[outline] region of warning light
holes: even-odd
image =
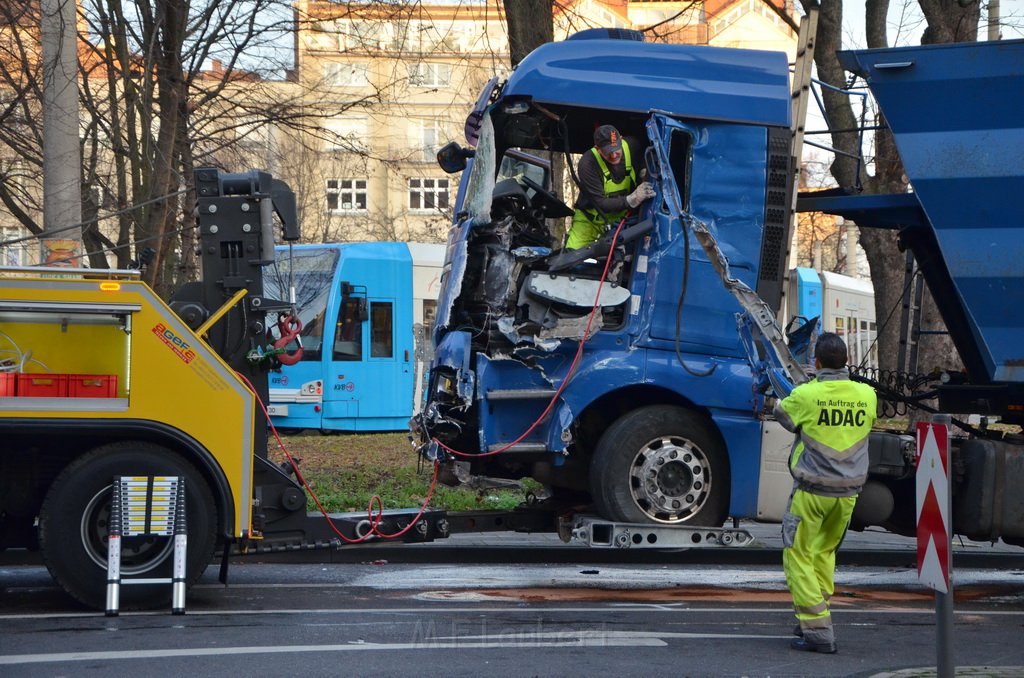
[[[112,281],[108,281],[106,282],[100,282],[99,284],[101,291],[119,291],[121,288],[121,283]]]

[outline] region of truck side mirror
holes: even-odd
[[[369,319],[368,303],[365,298],[359,298],[358,301],[358,318],[361,323]]]
[[[467,158],[475,157],[475,150],[461,147],[457,142],[452,141],[446,144],[437,152],[436,156],[438,164],[443,171],[449,174],[453,174],[461,171],[465,169],[467,164]]]

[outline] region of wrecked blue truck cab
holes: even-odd
[[[556,496],[592,498],[597,511],[610,520],[721,525],[727,516],[757,516],[764,402],[736,327],[739,307],[692,234],[685,214],[709,225],[735,276],[777,308],[783,283],[791,199],[790,92],[786,54],[608,39],[572,39],[542,46],[525,58],[505,84],[486,91],[466,127],[476,152],[463,178],[450,237],[434,335],[436,351],[424,407],[412,422],[426,456],[441,459],[446,482],[464,481],[473,476],[538,479]],[[558,219],[567,230],[573,210],[552,187],[550,163],[535,158],[541,152],[562,157],[574,169],[580,154],[590,150],[594,128],[610,123],[644,147],[633,150],[634,166],[653,183],[656,195],[584,250],[564,250],[549,226]]]

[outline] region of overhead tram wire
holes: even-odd
[[[4,241],[0,241],[0,247],[6,247],[24,242],[54,235],[77,229],[125,214],[132,212],[137,209],[153,203],[179,196],[186,193],[188,189],[182,189],[177,191],[152,198],[143,202],[135,203],[129,207],[111,212],[94,218],[71,225],[41,233],[31,233],[25,236]]]

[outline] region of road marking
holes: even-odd
[[[435,614],[457,614],[498,613],[503,614],[576,613],[606,612],[611,608],[623,612],[635,611],[696,614],[711,613],[747,613],[756,614],[775,613],[792,614],[792,606],[766,607],[692,607],[681,604],[673,608],[665,604],[616,603],[606,605],[574,606],[570,607],[535,605],[528,607],[513,606],[407,607],[377,608],[302,608],[235,610],[201,610],[189,609],[186,616],[173,618],[178,624],[192,617],[292,615],[331,615],[408,614],[412,613]],[[0,614],[0,621],[92,618],[99,621],[112,622],[100,613],[94,612],[64,613],[48,613]],[[934,615],[934,609],[922,607],[904,607],[888,605],[884,608],[842,608],[842,616],[860,614],[885,615]],[[1024,610],[956,609],[955,614],[961,616],[1024,616]],[[121,612],[119,618],[148,617],[168,617],[166,611],[147,611],[143,612]]]
[[[460,649],[576,647],[667,647],[666,639],[709,639],[776,640],[788,638],[788,635],[624,631],[606,631],[595,629],[559,632],[538,632],[527,629],[522,632],[482,635],[438,636],[428,633],[416,641],[408,643],[370,643],[359,641],[343,644],[283,646],[274,647],[256,646],[209,648],[181,648],[126,651],[99,651],[13,655],[0,658],[0,665],[90,661],[232,655],[343,652],[364,650],[389,651]]]
[[[374,643],[356,642],[348,644],[284,646],[269,647],[265,646],[163,649],[124,651],[102,651],[15,655],[0,657],[0,665],[6,665],[69,662],[91,662],[103,660],[145,659],[162,658],[237,655],[346,652],[353,651],[394,651],[456,649],[472,649],[562,647],[664,647],[668,644],[655,637],[604,638],[599,636],[591,637],[586,636],[565,640],[567,634],[562,634],[563,640],[552,640],[541,642],[531,637],[508,640],[481,640],[477,642],[466,642],[462,640],[440,641],[428,638],[420,642],[406,643]]]
[[[684,638],[689,639],[733,639],[768,640],[789,639],[790,635],[778,635],[727,633],[652,632],[648,631],[606,631],[595,629],[581,629],[574,632],[537,632],[526,630],[520,633],[515,632],[504,634],[483,635],[473,636],[468,635],[450,636],[437,636],[436,640],[467,640],[480,639],[487,640],[499,638],[519,639],[526,638],[532,639],[549,638],[555,640],[564,639],[568,636],[577,637],[583,639],[607,639],[612,640],[635,639],[643,640],[648,639]]]

